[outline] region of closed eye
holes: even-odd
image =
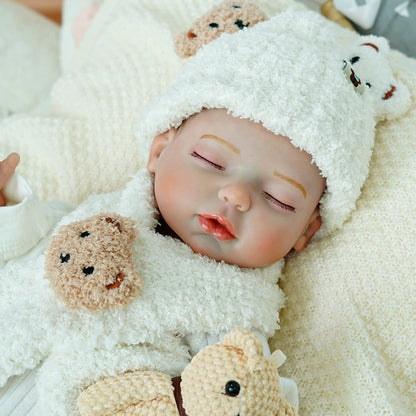
[[[284,203],[280,201],[268,193],[267,192],[263,192],[263,194],[264,198],[270,202],[273,205],[285,210],[296,213],[296,211],[294,207]]]
[[[220,170],[222,171],[226,169],[223,166],[219,165],[204,157],[195,151],[191,151],[193,152],[189,155],[213,167],[218,170]]]

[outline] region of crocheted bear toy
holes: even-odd
[[[179,385],[168,376],[156,371],[137,371],[103,379],[83,391],[78,398],[78,407],[82,416],[132,415],[151,416],[161,415],[170,416],[209,416],[213,415],[232,416],[241,415],[264,416],[296,416],[295,410],[285,399],[281,393],[279,377],[277,369],[282,363],[282,353],[276,350],[269,359],[264,357],[262,344],[254,334],[241,328],[237,328],[226,335],[222,342],[206,347],[197,354],[182,372],[181,391],[173,389]]]
[[[133,243],[137,233],[132,220],[116,214],[100,214],[86,219],[61,226],[58,231],[52,238],[48,248],[45,264],[46,275],[55,291],[56,295],[69,307],[74,309],[95,310],[102,310],[125,306],[132,302],[141,289],[141,279],[135,267],[133,257]]]
[[[208,11],[208,12],[196,20],[188,30],[179,34],[175,39],[175,50],[178,55],[185,58],[194,55],[201,46],[217,38],[223,33],[233,33],[248,27],[254,26],[255,24],[268,19],[265,13],[255,4],[245,0],[226,0]]]

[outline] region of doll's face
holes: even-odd
[[[281,259],[293,248],[300,251],[318,229],[321,223],[317,206],[325,186],[325,180],[320,176],[318,168],[311,161],[310,155],[293,146],[286,137],[275,135],[258,123],[234,117],[221,109],[209,109],[192,116],[177,130],[172,129],[154,139],[149,158],[148,170],[155,175],[154,192],[157,206],[167,224],[193,251],[217,260],[245,267],[265,267]]]

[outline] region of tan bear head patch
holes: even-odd
[[[259,22],[267,20],[266,14],[254,3],[244,0],[226,0],[210,10],[204,15],[195,21],[191,27],[186,31],[179,34],[175,40],[175,50],[178,55],[185,58],[194,55],[201,46],[217,38],[223,33],[233,33],[246,28],[253,26]]]
[[[114,214],[102,214],[61,226],[53,237],[47,250],[45,267],[46,275],[55,291],[57,297],[64,301],[67,306],[74,309],[95,310],[102,310],[126,306],[134,300],[141,288],[141,280],[134,263],[133,256],[133,245],[136,235],[136,231],[133,220]]]

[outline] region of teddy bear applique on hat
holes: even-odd
[[[196,20],[189,29],[177,35],[175,39],[175,50],[178,55],[185,58],[194,55],[201,46],[217,38],[224,33],[232,33],[245,28],[251,27],[260,22],[269,19],[257,4],[246,0],[226,0],[217,5],[212,8],[205,14]]]

